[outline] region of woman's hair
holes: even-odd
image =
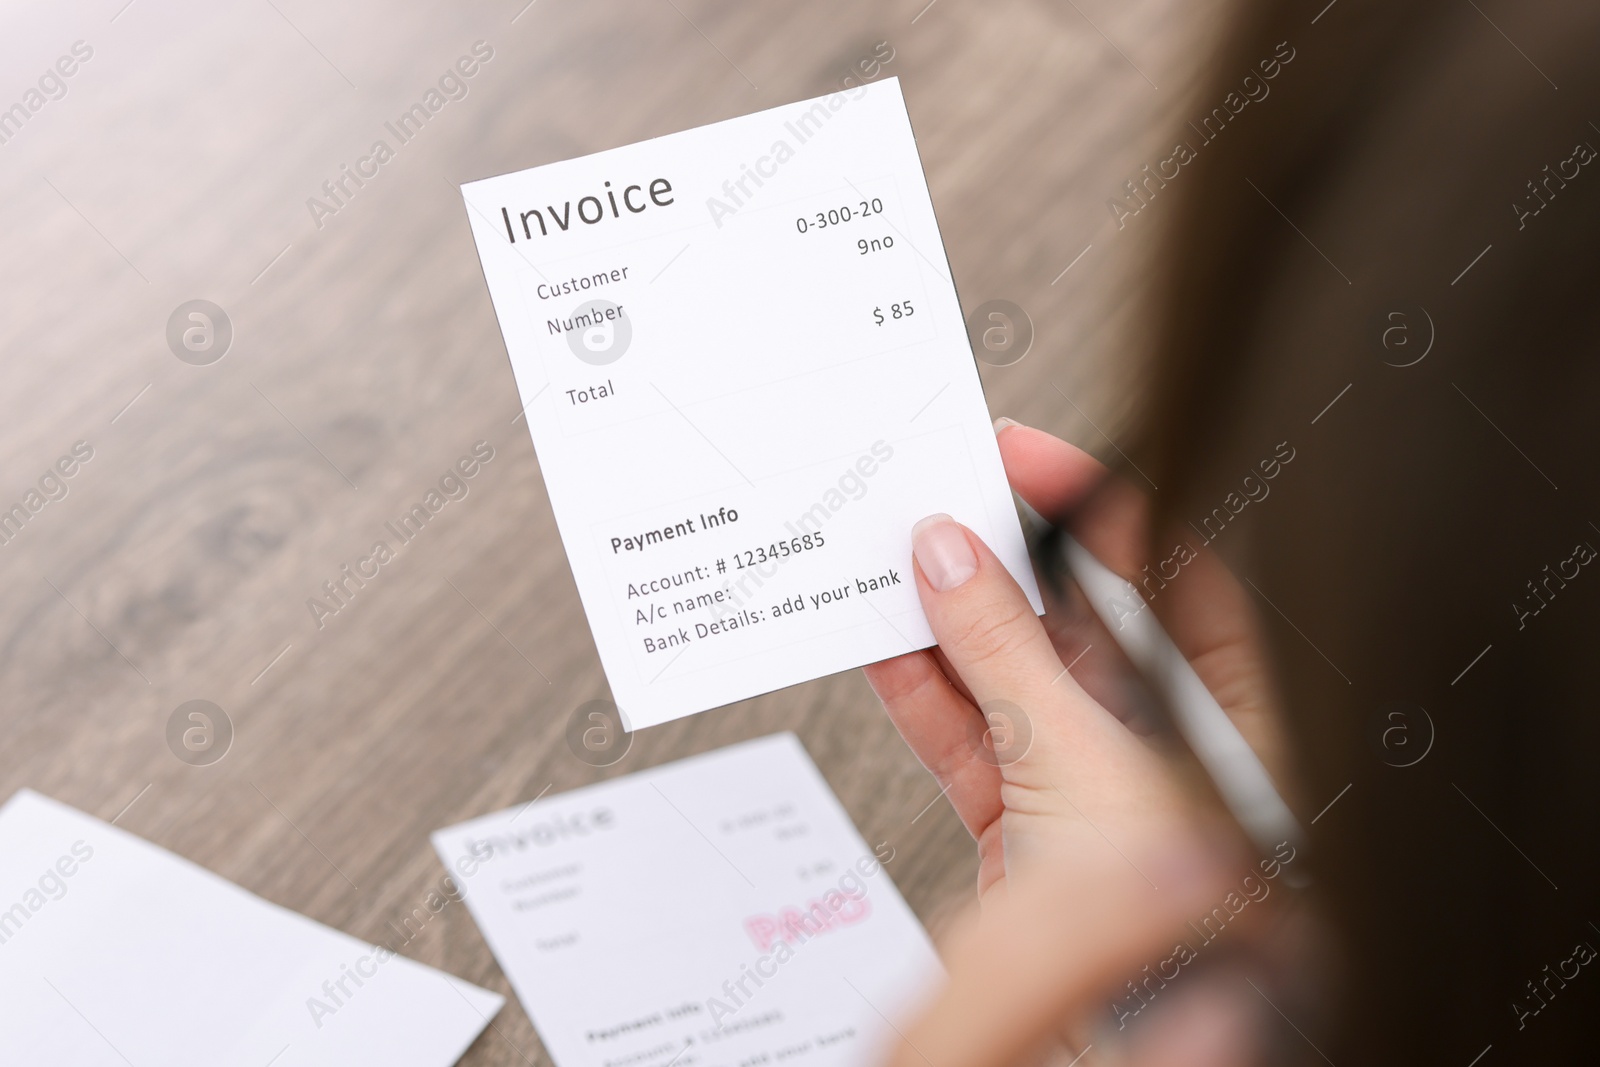
[[[1600,760],[1600,463],[1596,463],[1600,397],[1600,6],[1479,0],[1338,0],[1288,4],[1246,0],[1172,157],[1144,187],[1146,210],[1170,226],[1139,463],[1157,485],[1154,552],[1166,556],[1177,538],[1214,547],[1252,584],[1277,668],[1297,772],[1294,794],[1311,835],[1318,890],[1340,956],[1334,1010],[1325,1026],[1296,1018],[1332,1063],[1469,1064],[1492,1044],[1485,1062],[1576,1062],[1600,1000],[1600,874],[1596,760]]]

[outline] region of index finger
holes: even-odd
[[[1107,468],[1088,453],[1044,431],[1003,418],[996,421],[996,435],[1007,477],[1012,489],[1037,512],[1052,521],[1073,510],[1091,495],[1107,474]]]

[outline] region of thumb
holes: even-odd
[[[925,614],[942,652],[989,726],[986,738],[1008,779],[1024,770],[1018,764],[1033,739],[1044,740],[1039,733],[1062,734],[1048,748],[1079,752],[1103,748],[1110,719],[1066,673],[1048,634],[1020,586],[981,539],[947,515],[937,514],[921,520],[913,529],[914,575]],[[1014,739],[1021,751],[1008,751],[1004,746]],[[1035,716],[1044,709],[1065,712]]]
[[[981,539],[948,515],[937,514],[919,521],[912,529],[914,572],[924,611],[939,645],[979,706],[996,699],[1016,700],[1022,688],[1041,678],[1046,685],[1061,672],[1061,664],[1046,631],[1019,585]]]

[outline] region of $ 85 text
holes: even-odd
[[[914,313],[914,309],[910,300],[891,304],[888,317],[896,320],[911,317]],[[886,319],[883,309],[879,306],[874,308],[873,314],[876,324],[881,327],[885,323]]]

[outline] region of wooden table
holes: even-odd
[[[896,847],[895,882],[935,934],[970,898],[976,868],[967,834],[882,713],[859,671],[831,677],[640,733],[622,763],[600,771],[574,758],[562,738],[573,709],[607,691],[558,539],[455,184],[633,141],[829,91],[885,41],[906,94],[965,310],[999,297],[1026,308],[1037,334],[1027,359],[982,371],[993,411],[1044,426],[1105,455],[1126,423],[1143,264],[1154,248],[1144,215],[1118,230],[1105,203],[1142,164],[1164,156],[1222,7],[1162,0],[954,0],[813,4],[548,0],[407,5],[276,0],[238,5],[106,0],[10,9],[0,20],[0,107],[9,106],[78,42],[91,54],[0,143],[0,291],[7,293],[0,399],[0,507],[11,508],[80,441],[93,452],[0,548],[4,746],[0,746],[0,798],[28,785],[150,839],[272,900],[364,939],[385,940],[442,876],[427,833],[471,816],[776,730],[796,730],[868,840]],[[397,559],[318,624],[306,604],[480,440],[496,457]],[[509,995],[512,991],[463,907],[452,903],[405,947],[408,955]],[[166,735],[175,708],[197,698],[219,705],[235,733],[224,759],[196,767],[176,758]],[[221,306],[234,334],[222,359],[198,366],[174,357],[167,319],[194,298]],[[462,1063],[517,1064],[541,1059],[539,1040],[514,997]],[[493,56],[403,145],[385,130],[481,40]],[[394,156],[335,202],[321,190],[386,138]]]

